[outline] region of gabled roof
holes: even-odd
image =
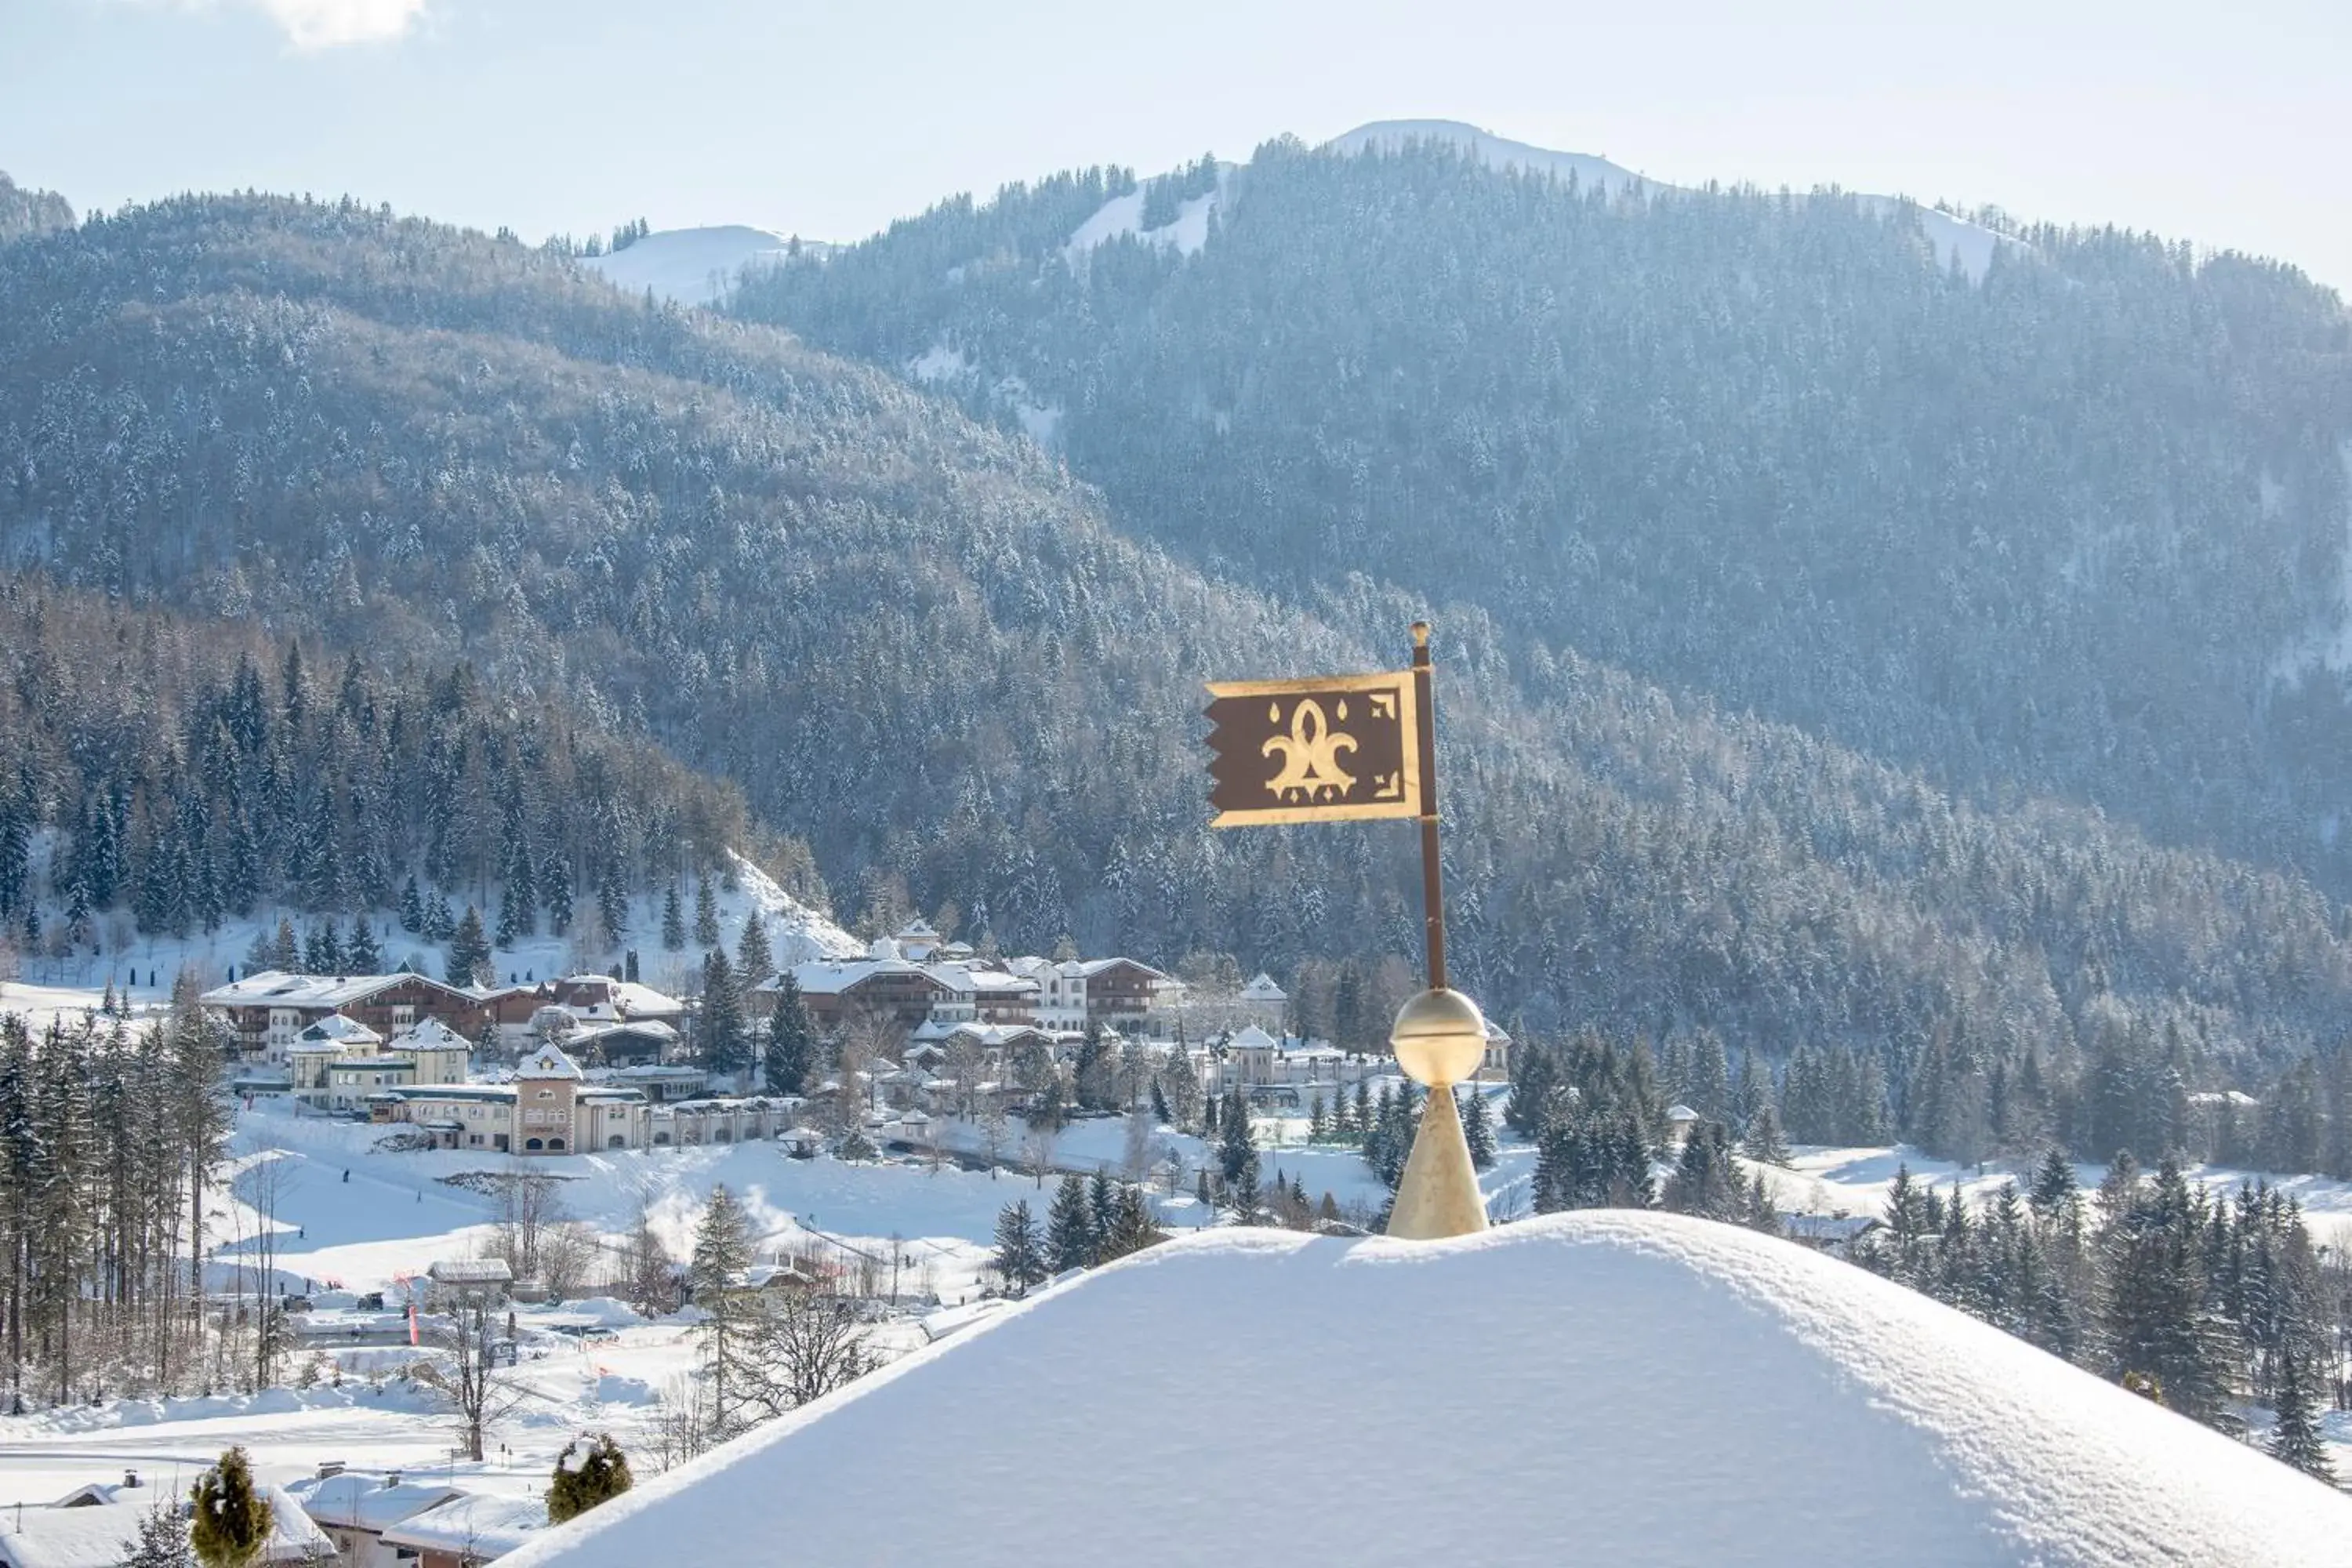
[[[329,1478],[313,1477],[295,1481],[286,1489],[319,1523],[381,1532],[394,1524],[463,1494],[450,1486],[407,1481],[389,1486],[379,1477],[347,1471]]]
[[[415,1024],[394,1037],[390,1043],[393,1049],[458,1049],[471,1051],[471,1042],[439,1019],[428,1017]]]
[[[271,970],[259,972],[204,993],[199,999],[207,1005],[232,1006],[267,1005],[303,1009],[337,1009],[363,1002],[383,990],[404,982],[417,981],[455,996],[478,1000],[478,993],[447,984],[410,970],[371,975],[323,977]]]
[[[1287,1000],[1286,993],[1265,972],[1260,972],[1243,987],[1240,995],[1243,1000],[1254,1002],[1283,1002]]]
[[[585,1076],[576,1062],[560,1047],[549,1045],[540,1047],[522,1058],[515,1070],[518,1080],[582,1080]]]
[[[1234,1049],[1274,1050],[1277,1044],[1273,1037],[1261,1027],[1253,1024],[1237,1032],[1228,1043]]]
[[[457,1553],[478,1561],[488,1561],[519,1549],[535,1533],[549,1528],[545,1501],[538,1497],[517,1498],[467,1494],[408,1519],[384,1531],[383,1540],[395,1546]]]
[[[341,1047],[380,1044],[383,1037],[373,1029],[338,1012],[330,1014],[307,1026],[297,1037],[297,1047],[310,1046]]]

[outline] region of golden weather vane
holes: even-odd
[[[1403,1005],[1392,1027],[1391,1043],[1402,1069],[1429,1089],[1429,1099],[1392,1208],[1387,1234],[1423,1239],[1465,1234],[1486,1228],[1485,1210],[1451,1087],[1475,1072],[1486,1049],[1485,1022],[1474,1000],[1448,986],[1440,864],[1432,660],[1426,622],[1413,624],[1414,660],[1409,670],[1359,676],[1210,683],[1213,826],[1220,827],[1404,817],[1420,820],[1430,987]]]

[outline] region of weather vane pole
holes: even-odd
[[[1409,1000],[1399,1012],[1391,1035],[1399,1067],[1430,1090],[1415,1140],[1391,1207],[1388,1235],[1425,1240],[1485,1230],[1484,1205],[1452,1088],[1475,1072],[1486,1052],[1486,1023],[1474,1000],[1449,986],[1445,948],[1434,735],[1433,670],[1427,622],[1413,623],[1414,657],[1410,671],[1291,680],[1210,683],[1213,826],[1412,816],[1420,823],[1429,988]]]
[[[1418,805],[1423,879],[1425,942],[1429,986],[1435,990],[1448,989],[1434,738],[1433,678],[1428,622],[1415,621],[1411,627],[1414,648],[1412,672],[1416,700],[1417,744],[1423,761]]]

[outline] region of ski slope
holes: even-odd
[[[2053,1568],[2245,1568],[2352,1563],[2352,1502],[2274,1462],[1916,1294],[1785,1242],[1679,1216],[1588,1211],[1436,1244],[1227,1231],[1181,1240],[1059,1287],[672,1473],[504,1560],[512,1568],[631,1568],[648,1560],[765,1568],[785,1521],[795,1561],[982,1564],[1278,1563],[1550,1564],[2046,1564]],[[903,1477],[921,1500],[877,1521],[875,1488]],[[1344,1466],[1346,1493],[1317,1488]]]
[[[659,231],[648,234],[620,250],[580,258],[580,264],[624,290],[639,295],[650,289],[657,298],[686,305],[709,305],[724,298],[744,268],[778,266],[792,255],[794,240],[768,230],[737,224]],[[802,241],[799,246],[803,254],[821,254],[824,247],[818,242]]]

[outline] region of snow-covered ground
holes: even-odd
[[[1916,1293],[1787,1243],[1676,1215],[1598,1211],[1559,1215],[1451,1242],[1348,1241],[1231,1231],[1182,1239],[1052,1289],[646,1486],[517,1553],[511,1568],[609,1568],[662,1559],[745,1568],[772,1561],[782,1521],[795,1557],[814,1562],[1523,1563],[2010,1564],[2118,1568],[2168,1563],[2219,1568],[2352,1563],[2352,1503],[2267,1458]],[[876,1515],[879,1477],[908,1478],[917,1504]]]

